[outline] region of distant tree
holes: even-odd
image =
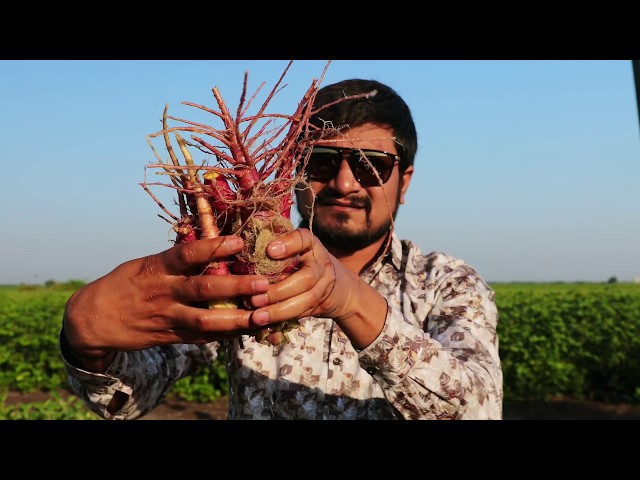
[[[67,281],[63,283],[64,288],[67,289],[71,289],[76,290],[80,288],[86,284],[87,283],[83,280],[72,279]]]
[[[618,280],[616,276],[611,276],[607,281],[608,284],[613,284],[618,283]]]

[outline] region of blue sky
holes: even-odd
[[[415,172],[405,205],[400,207],[396,227],[400,237],[413,239],[424,252],[440,250],[466,260],[489,282],[530,281],[605,281],[612,276],[626,282],[640,276],[640,132],[631,60],[454,60],[334,60],[322,84],[355,77],[376,79],[391,86],[408,102],[417,125],[419,145]],[[240,97],[244,72],[248,70],[251,93],[264,81],[266,92],[283,72],[288,60],[92,60],[0,60],[0,160],[2,164],[0,259],[0,284],[96,279],[124,261],[170,248],[169,225],[157,216],[161,210],[138,184],[144,179],[146,164],[156,160],[144,137],[159,130],[163,107],[169,103],[169,113],[191,119],[195,109],[180,104],[186,101],[217,107],[211,91],[215,85],[233,111]],[[314,78],[321,76],[326,60],[296,60],[285,79],[286,86],[271,104],[271,113],[291,113]]]

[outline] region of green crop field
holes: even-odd
[[[640,403],[640,283],[493,283],[500,319],[498,329],[504,377],[505,404],[529,401],[544,401],[558,396],[615,403]],[[57,344],[65,302],[83,282],[72,281],[65,283],[48,282],[44,285],[0,286],[0,419],[35,418],[39,419],[96,418],[74,397],[69,397],[63,363]],[[200,375],[183,379],[176,384],[173,394],[188,401],[199,402],[212,401],[227,393],[226,373],[222,359]],[[50,396],[46,401],[35,404],[9,405],[5,401],[9,392],[48,392]]]

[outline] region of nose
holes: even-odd
[[[334,178],[330,181],[332,188],[344,196],[359,191],[362,187],[355,177],[347,161],[347,157],[344,155],[338,171]]]

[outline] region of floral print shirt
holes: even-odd
[[[289,342],[276,347],[257,343],[253,337],[243,336],[242,348],[237,340],[211,343],[204,345],[178,344],[131,352],[119,352],[104,374],[92,373],[75,367],[65,360],[70,386],[92,411],[105,419],[134,419],[145,415],[161,401],[175,382],[217,358],[220,349],[225,349],[229,379],[229,419],[502,419],[503,391],[497,332],[498,314],[492,290],[475,270],[460,260],[439,252],[424,255],[414,243],[398,238],[394,232],[388,254],[376,261],[360,276],[388,300],[388,310],[384,327],[376,339],[363,350],[356,350],[336,323],[329,318],[308,317],[300,320],[300,327],[288,332]],[[107,406],[117,390],[129,398],[119,411],[109,414]]]

